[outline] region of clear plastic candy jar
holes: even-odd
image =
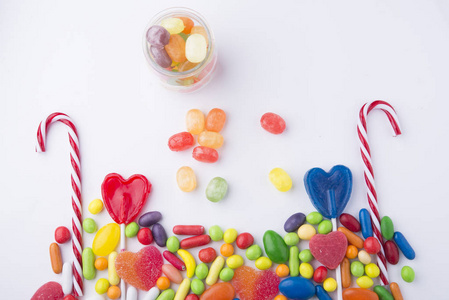
[[[217,62],[217,52],[213,34],[209,26],[203,17],[199,13],[187,8],[169,8],[157,14],[149,23],[145,29],[143,39],[143,48],[144,54],[150,68],[160,79],[166,88],[173,90],[186,93],[195,91],[206,85],[211,79],[215,70]]]

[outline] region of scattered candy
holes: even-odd
[[[394,233],[394,226],[392,220],[388,216],[384,216],[381,221],[381,231],[382,235],[386,240],[390,240],[393,239]]]
[[[120,226],[115,223],[110,223],[101,228],[96,234],[92,244],[92,249],[94,254],[100,256],[106,256],[112,252],[116,247],[120,239]]]
[[[270,171],[269,175],[269,179],[272,184],[276,187],[276,189],[282,192],[286,192],[290,190],[292,186],[292,181],[290,177],[286,171],[281,168],[275,168]]]
[[[219,277],[222,281],[226,282],[231,281],[234,275],[234,270],[231,269],[233,268],[223,268],[220,273]]]
[[[187,166],[183,166],[177,171],[177,175],[176,175],[178,187],[184,192],[189,192],[193,191],[196,187],[197,183],[196,182],[196,177],[194,172],[191,168]]]
[[[414,270],[410,267],[408,266],[404,266],[401,270],[401,276],[403,280],[409,283],[413,282],[415,278],[415,274]]]
[[[83,221],[83,228],[85,232],[89,233],[93,233],[97,230],[97,226],[95,221],[93,219],[89,218],[85,218]]]
[[[165,50],[170,57],[173,62],[180,63],[186,61],[186,57],[185,53],[186,43],[182,37],[180,35],[176,34],[172,34],[169,39],[169,43],[165,46]]]
[[[299,243],[299,236],[294,232],[290,232],[284,236],[284,240],[287,246],[293,246]]]
[[[347,242],[346,236],[340,232],[336,231],[325,235],[318,234],[313,236],[310,241],[309,246],[311,252],[314,257],[321,263],[325,266],[330,269],[334,269],[338,267],[342,261],[346,254]]]
[[[381,246],[377,239],[373,237],[368,237],[364,242],[363,248],[370,254],[376,254],[381,250]]]
[[[217,225],[214,225],[209,228],[209,234],[212,240],[215,241],[219,241],[223,239],[223,232],[221,228]]]
[[[350,271],[351,269],[351,274],[356,277],[360,277],[363,276],[364,272],[364,264],[359,261],[355,261],[351,263]]]
[[[224,243],[220,248],[220,252],[223,256],[228,257],[229,257],[234,254],[234,248],[232,244]]]
[[[183,132],[172,135],[169,139],[168,144],[170,150],[172,151],[176,151],[176,152],[185,150],[193,146],[195,142],[194,138],[190,132]]]
[[[306,218],[307,222],[313,225],[317,225],[318,224],[323,220],[323,216],[318,212],[312,212],[308,214]]]
[[[63,265],[62,258],[59,246],[57,243],[51,243],[49,249],[51,264],[53,271],[56,274],[60,274],[62,271]]]
[[[95,285],[95,290],[99,295],[104,294],[108,291],[109,287],[109,283],[107,279],[102,278],[98,280]]]
[[[242,256],[234,254],[228,258],[227,257],[226,263],[230,269],[236,269],[240,267],[244,264],[244,260],[243,260]]]
[[[391,284],[390,282],[390,289],[392,296],[393,294],[394,300],[403,300],[403,297],[400,289],[397,283],[396,282],[392,282]]]
[[[268,112],[270,113],[266,113],[261,117],[260,122],[262,128],[269,132],[273,134],[280,134],[285,130],[286,126],[286,124],[283,118],[278,115],[274,113]]]
[[[380,271],[379,267],[375,264],[374,263],[370,263],[365,266],[365,272],[367,276],[371,278],[375,278],[379,276],[380,275]]]
[[[225,261],[223,257],[221,256],[217,256],[217,257],[211,265],[208,274],[206,278],[206,285],[207,283],[210,287],[211,286],[216,283],[219,277],[219,273],[220,273],[224,265]]]
[[[205,288],[205,286],[203,282],[200,279],[196,278],[192,280],[191,284],[191,288],[192,292],[196,294],[196,295],[200,295],[204,292]]]
[[[162,267],[162,273],[172,282],[176,284],[180,284],[181,283],[183,279],[182,275],[179,270],[172,265],[168,264],[164,264]]]
[[[311,281],[307,279],[300,277],[291,277],[284,280],[279,284],[279,288],[280,292],[288,298],[294,299],[305,300],[310,298],[315,295],[315,287]]]
[[[299,257],[302,262],[311,262],[314,258],[310,250],[309,249],[305,249],[300,252]]]
[[[204,263],[201,263],[197,265],[195,271],[195,275],[201,280],[205,279],[207,276],[209,272],[209,270],[208,266]]]
[[[186,123],[187,131],[193,134],[197,135],[204,131],[205,125],[205,119],[204,115],[200,110],[196,109],[192,109],[187,112],[186,119]]]
[[[183,249],[179,249],[177,252],[180,257],[181,257],[185,264],[186,265],[187,275],[188,278],[192,278],[195,273],[196,263],[194,257],[187,251]]]
[[[167,236],[166,232],[164,228],[160,223],[157,223],[153,225],[152,231],[154,239],[154,240],[159,247],[164,247],[166,246]]]
[[[233,228],[229,228],[224,232],[223,239],[225,243],[232,244],[236,239],[238,235],[238,234],[237,230]]]
[[[376,293],[370,290],[357,288],[348,288],[343,291],[343,299],[346,300],[379,300],[379,299]]]
[[[358,255],[358,251],[357,247],[356,247],[353,245],[348,245],[346,252],[346,257],[349,259],[355,259]]]
[[[393,265],[396,265],[399,261],[399,251],[397,245],[391,240],[387,241],[386,241],[384,245],[385,257],[388,262]]]
[[[287,265],[283,264],[279,264],[276,268],[276,275],[281,278],[286,277],[289,275],[290,271],[289,267]],[[298,272],[297,272],[299,275],[299,263],[298,266]]]
[[[390,292],[382,286],[378,285],[379,286],[374,287],[373,291],[378,295],[380,300],[395,300]]]
[[[213,285],[208,289],[201,295],[200,300],[231,300],[233,299],[235,295],[235,291],[233,286],[229,283],[225,282],[221,283],[218,283]]]
[[[100,257],[96,259],[94,265],[96,269],[100,271],[105,270],[108,266],[108,261],[107,259],[103,257]]]
[[[168,238],[166,244],[167,249],[171,252],[174,253],[178,251],[180,247],[180,243],[177,237],[173,236],[172,236]]]
[[[161,21],[161,26],[165,28],[170,34],[176,34],[181,33],[184,29],[185,28],[184,24],[182,20],[178,18],[168,18]]]
[[[322,266],[319,266],[315,271],[313,276],[313,280],[318,283],[322,283],[327,277],[328,271],[326,267]]]
[[[205,248],[199,251],[198,256],[201,262],[206,263],[210,263],[214,261],[217,255],[215,249],[211,247],[207,247],[209,248]]]
[[[300,226],[298,230],[298,235],[301,240],[311,240],[311,239],[315,234],[316,236],[316,230],[312,225],[308,224],[304,224]]]
[[[162,217],[162,214],[158,211],[151,211],[144,214],[139,218],[138,222],[140,226],[145,227],[149,227],[161,221]]]
[[[113,299],[119,299],[121,295],[121,291],[119,287],[113,285],[108,288],[107,293],[108,298]]]
[[[218,132],[219,132],[223,129],[226,119],[226,114],[223,110],[218,108],[213,108],[208,114],[206,118],[206,120],[205,127],[207,131]]]
[[[404,255],[404,256],[410,260],[413,260],[415,257],[415,252],[408,242],[404,236],[401,232],[395,232],[394,235],[394,240],[396,244],[401,251]]]
[[[361,226],[359,222],[356,218],[351,215],[346,213],[342,213],[339,218],[340,223],[345,227],[353,232],[358,232],[361,230]]]
[[[335,279],[331,277],[325,279],[323,283],[323,287],[325,291],[330,292],[331,292],[335,291],[337,287],[337,283]]]
[[[163,257],[177,269],[180,271],[185,271],[186,269],[185,263],[170,251],[164,251],[163,253]]]
[[[173,300],[175,296],[175,294],[174,290],[170,289],[168,289],[166,290],[161,292],[159,296],[158,296],[156,300]]]
[[[220,148],[223,144],[224,140],[223,136],[220,133],[211,131],[203,131],[198,137],[198,143],[202,146],[208,147],[211,148],[216,149]]]
[[[288,218],[284,224],[284,230],[287,232],[294,232],[298,230],[301,225],[303,225],[306,219],[306,217],[303,213],[299,212],[292,215]]]
[[[219,157],[218,153],[215,149],[207,147],[201,146],[199,146],[194,148],[192,153],[192,157],[198,161],[208,163],[213,163],[217,161]]]
[[[60,284],[56,282],[47,282],[39,288],[31,298],[31,300],[36,300],[51,299],[58,300],[63,298],[64,294],[62,288]]]
[[[347,288],[350,287],[351,283],[351,276],[350,267],[351,265],[348,258],[344,258],[341,264],[341,272],[342,286],[343,288]]]
[[[286,244],[283,238],[278,234],[275,231],[269,230],[264,233],[263,240],[264,248],[266,253],[270,260],[276,263],[280,264],[288,261],[289,255],[289,249]]]
[[[170,33],[163,27],[158,25],[152,25],[148,30],[146,34],[146,38],[148,43],[153,46],[161,48],[168,44],[169,42],[170,37]]]
[[[103,208],[103,203],[101,199],[93,199],[88,206],[88,210],[91,214],[95,215],[101,212]]]
[[[55,241],[60,244],[63,244],[71,240],[71,236],[70,232],[68,228],[63,226],[59,226],[61,227],[56,228],[55,233]]]
[[[153,287],[145,294],[144,299],[145,300],[156,300],[160,293],[159,289],[157,287]]]
[[[330,233],[333,229],[333,226],[331,221],[329,220],[324,220],[320,222],[318,226],[318,233],[321,234],[326,234]]]
[[[373,281],[370,277],[366,276],[360,276],[356,281],[357,285],[362,288],[368,289],[369,288],[373,285]]]
[[[224,179],[220,177],[214,177],[209,183],[206,189],[206,196],[209,201],[214,202],[218,202],[222,200],[225,196],[227,192],[228,185],[225,179]]]
[[[137,223],[136,222],[132,222],[127,225],[126,224],[125,233],[126,237],[131,238],[135,237],[137,234],[139,230],[139,227]]]
[[[260,270],[266,270],[272,267],[272,262],[269,258],[265,257],[259,257],[255,262],[255,266]]]
[[[257,245],[252,245],[247,249],[245,254],[248,259],[251,260],[255,260],[259,258],[262,254],[262,249]]]
[[[332,300],[332,299],[327,292],[328,291],[325,291],[323,287],[319,285],[318,284],[315,288],[316,292],[316,296],[317,296],[319,300]]]
[[[153,241],[153,235],[150,229],[148,228],[141,228],[138,232],[137,237],[138,241],[143,245],[150,245]]]
[[[183,239],[180,243],[180,247],[184,249],[189,249],[206,245],[210,243],[211,239],[209,235],[199,235],[197,236],[191,237]]]
[[[177,291],[176,292],[174,300],[184,300],[190,290],[191,281],[187,278],[185,278],[181,283],[179,286]]]
[[[351,231],[344,227],[339,227],[337,230],[345,235],[349,244],[353,245],[360,249],[362,249],[364,245],[364,241],[361,238]]]
[[[299,272],[301,276],[305,278],[310,279],[313,277],[314,271],[313,267],[308,263],[301,263],[299,267]]]
[[[126,299],[129,300],[137,300],[138,295],[136,294],[138,294],[137,289],[131,286],[129,286],[126,295]]]
[[[371,263],[371,259],[372,261],[370,254],[365,251],[366,250],[360,250],[358,254],[358,258],[360,262],[366,265],[367,264]]]
[[[118,285],[119,283],[120,279],[116,271],[115,264],[116,259],[118,255],[118,253],[114,251],[110,253],[108,259],[108,279],[110,284],[113,285]]]

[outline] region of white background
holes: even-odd
[[[354,172],[353,197],[345,211],[355,214],[367,205],[356,128],[359,109],[365,102],[380,99],[388,100],[396,108],[403,130],[403,136],[392,138],[390,125],[381,111],[370,114],[368,125],[381,215],[389,215],[416,250],[417,258],[408,262],[403,256],[398,266],[390,266],[389,277],[400,284],[405,299],[447,299],[448,243],[447,237],[448,135],[449,4],[445,1],[220,1],[128,1],[119,3],[108,1],[22,1],[2,0],[0,4],[0,162],[1,202],[0,293],[2,299],[27,299],[45,282],[61,278],[51,272],[48,251],[56,226],[69,226],[71,215],[67,134],[63,125],[53,126],[48,137],[48,150],[44,155],[33,152],[37,126],[49,113],[60,111],[69,114],[77,124],[81,142],[84,209],[84,216],[88,218],[87,203],[100,196],[100,185],[106,173],[117,172],[127,177],[135,173],[144,174],[153,183],[153,190],[144,211],[159,210],[164,214],[163,224],[168,231],[176,224],[220,225],[252,233],[260,245],[265,229],[275,229],[281,234],[285,218],[298,211],[307,213],[314,210],[304,190],[303,176],[312,166],[328,169],[337,164],[344,164]],[[184,4],[202,13],[215,33],[219,55],[219,70],[209,86],[195,94],[182,95],[163,89],[147,68],[141,48],[142,30],[151,17],[163,8]],[[185,130],[184,117],[187,110],[197,107],[206,113],[215,106],[227,111],[228,121],[222,133],[225,139],[218,163],[208,165],[194,161],[190,152],[178,153],[168,151],[167,140],[172,134]],[[230,185],[227,197],[220,203],[210,203],[203,194],[208,181],[215,176],[225,177]],[[275,136],[263,131],[259,125],[261,114],[272,110],[285,118],[288,127],[284,134]],[[190,165],[196,172],[199,187],[190,194],[181,193],[174,179],[177,168]],[[283,167],[291,176],[295,186],[288,193],[280,193],[268,182],[268,172],[275,167]],[[415,283],[407,284],[399,277],[402,265],[411,265],[417,273]],[[104,210],[95,219],[100,227],[112,221]],[[92,296],[95,281],[85,281],[86,293]],[[63,260],[71,259],[70,245],[63,246]],[[139,250],[137,240],[128,241],[129,250]],[[84,245],[89,246],[94,235],[85,234]]]

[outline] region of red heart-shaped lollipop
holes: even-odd
[[[106,176],[101,186],[103,199],[106,208],[109,214],[114,221],[119,224],[128,224],[132,222],[139,213],[146,201],[151,190],[151,184],[145,176],[137,174],[138,175],[132,175],[129,179],[125,180],[120,174],[112,173]]]
[[[312,254],[319,262],[325,266],[330,269],[336,269],[341,263],[345,256],[348,242],[346,236],[342,232],[336,231],[325,235],[323,234],[317,234],[312,237],[309,243],[309,248]]]

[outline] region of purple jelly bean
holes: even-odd
[[[163,27],[158,25],[154,25],[149,28],[146,35],[146,38],[149,44],[156,47],[161,48],[162,48],[169,43],[170,35],[170,33]]]
[[[159,48],[152,46],[150,48],[150,52],[154,59],[157,64],[164,68],[167,68],[171,66],[172,62],[171,58],[169,56],[164,48]]]
[[[166,246],[167,236],[166,232],[162,225],[159,223],[157,223],[153,225],[152,231],[154,240],[158,246],[163,247],[165,247]]]
[[[138,222],[141,227],[149,227],[154,224],[159,222],[162,218],[162,214],[158,211],[152,211],[144,214],[139,218]]]
[[[305,221],[306,220],[306,216],[302,213],[295,213],[287,219],[284,225],[284,230],[287,232],[293,232],[297,230]]]

